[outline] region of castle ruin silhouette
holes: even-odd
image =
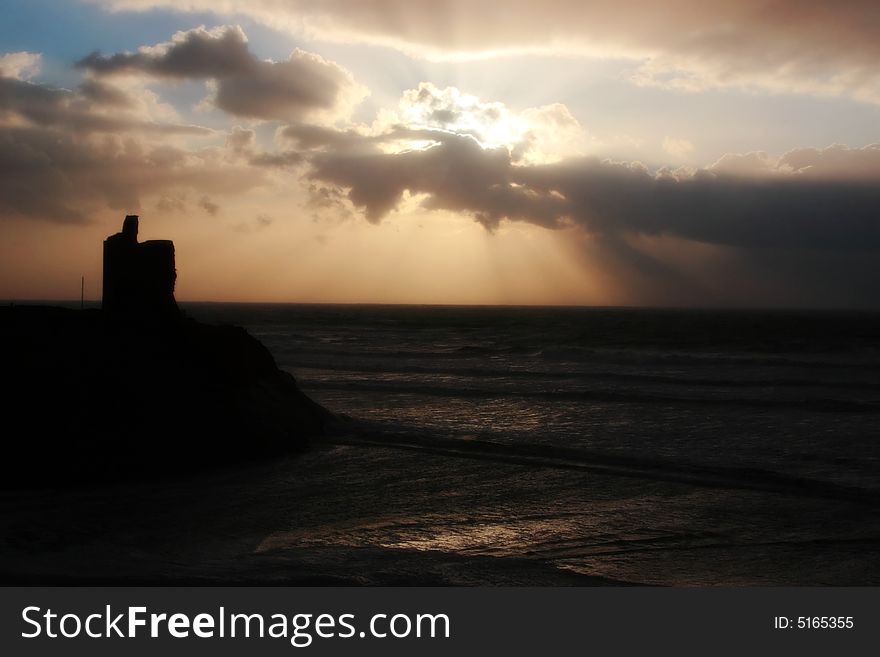
[[[175,255],[173,242],[169,240],[153,240],[138,242],[139,215],[126,215],[122,231],[110,236],[104,241],[103,258],[103,285],[102,308],[110,313],[159,317],[175,316],[180,312],[173,294],[176,280]]]

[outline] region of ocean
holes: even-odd
[[[188,315],[205,322],[241,324],[270,349],[280,367],[294,375],[305,393],[347,419],[342,434],[315,445],[255,497],[266,528],[254,552],[267,555],[295,549],[400,552],[479,560],[506,559],[619,582],[668,585],[879,585],[880,573],[880,313],[843,312],[337,305],[219,304],[181,304]],[[465,575],[443,580],[469,584]]]

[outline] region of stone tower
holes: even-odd
[[[167,240],[152,240],[140,243],[137,238],[139,221],[138,215],[127,215],[124,221],[122,231],[110,236],[104,241],[103,264],[103,291],[102,306],[105,311],[142,316],[164,317],[177,316],[179,312],[174,296],[176,277],[174,242]]]

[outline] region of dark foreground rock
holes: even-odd
[[[0,354],[5,395],[3,399],[2,482],[3,487],[40,486],[115,480],[197,469],[214,464],[246,461],[303,448],[311,437],[322,434],[334,417],[300,391],[292,375],[279,370],[267,349],[240,327],[206,325],[187,318],[162,321],[111,315],[95,310],[19,306],[0,309]]]

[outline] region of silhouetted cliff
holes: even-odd
[[[40,485],[122,479],[133,475],[182,470],[222,462],[236,462],[303,447],[309,436],[320,434],[333,416],[302,393],[291,375],[278,369],[269,351],[241,327],[204,325],[181,316],[174,297],[176,274],[173,242],[163,240],[138,243],[138,216],[128,215],[121,231],[105,239],[103,311],[76,311],[50,307],[10,307],[0,310],[0,354],[5,389],[2,474],[2,485]]]
[[[190,319],[155,321],[98,311],[21,306],[0,308],[0,353],[5,390],[2,471],[4,485],[36,485],[126,478],[134,474],[174,471],[222,462],[236,462],[304,447],[310,436],[322,433],[333,416],[301,392],[292,376],[278,369],[266,347],[239,327],[206,325]]]

